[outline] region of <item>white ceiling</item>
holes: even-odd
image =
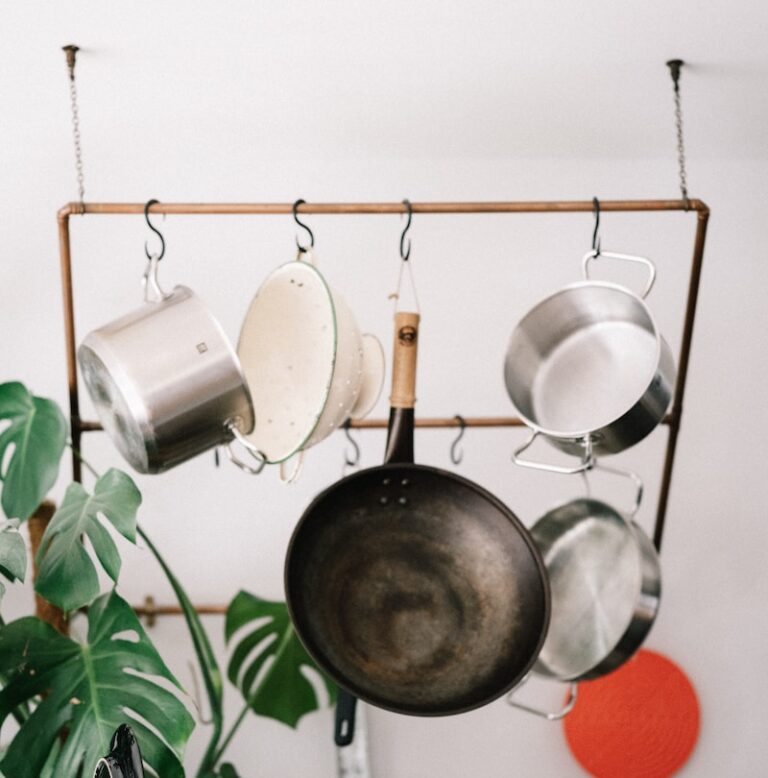
[[[97,144],[111,145],[113,154],[130,145],[151,151],[172,141],[200,154],[217,145],[240,144],[244,133],[264,156],[386,156],[629,157],[674,156],[673,102],[666,60],[678,56],[689,62],[683,73],[682,88],[689,156],[768,157],[768,45],[768,4],[761,0],[632,1],[568,0],[447,2],[443,0],[228,2],[176,0],[122,4],[83,1],[5,5],[0,22],[5,31],[0,84],[10,141],[28,140],[40,123],[68,121],[61,44],[75,42],[84,47],[77,66],[85,136],[93,155]]]

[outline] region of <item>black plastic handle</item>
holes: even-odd
[[[357,698],[345,690],[339,688],[336,704],[335,713],[335,730],[334,739],[337,746],[342,747],[348,746],[353,742],[355,725],[355,718]]]

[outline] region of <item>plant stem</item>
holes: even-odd
[[[215,764],[215,755],[222,732],[223,724],[223,712],[222,708],[223,688],[220,671],[207,634],[193,605],[185,591],[145,532],[137,524],[137,531],[159,564],[175,593],[189,630],[204,682],[211,712],[213,731],[205,753],[198,769],[197,776],[203,776],[208,771],[212,770]]]
[[[67,444],[77,458],[89,471],[97,481],[100,476],[99,474],[82,455],[80,451],[73,446],[69,440]]]
[[[230,730],[221,743],[213,758],[213,765],[216,766],[222,757],[224,752],[233,738],[236,732],[250,709],[249,703],[247,701],[246,703],[233,724]]]

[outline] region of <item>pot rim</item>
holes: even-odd
[[[585,288],[605,288],[622,294],[632,300],[633,304],[637,304],[645,314],[652,327],[655,342],[654,365],[645,383],[645,389],[625,409],[622,413],[598,427],[568,431],[550,429],[533,420],[518,407],[511,395],[506,377],[509,355],[509,344],[504,366],[504,376],[507,393],[521,420],[530,428],[549,438],[561,440],[584,440],[614,425],[635,408],[649,390],[658,374],[662,359],[662,349],[667,345],[660,332],[658,326],[645,301],[625,286],[611,282],[594,280],[575,282],[559,289],[542,299],[526,312],[514,328],[509,339],[510,344],[524,323],[544,306],[557,297]]]
[[[598,498],[587,496],[564,501],[542,515],[531,527],[531,535],[536,543],[536,528],[557,521],[556,515],[567,506],[592,503],[622,522],[637,548],[640,576],[631,616],[621,634],[603,653],[602,657],[588,668],[577,673],[565,675],[552,671],[546,663],[541,663],[540,652],[532,668],[532,673],[540,677],[568,683],[575,683],[600,677],[622,665],[641,648],[657,617],[661,599],[661,570],[658,553],[640,525],[610,504]],[[545,553],[539,548],[548,576],[549,568]],[[553,612],[557,607],[554,595],[551,595]],[[587,516],[578,519],[577,523],[583,522]]]
[[[330,368],[326,381],[322,401],[316,414],[313,423],[301,440],[287,455],[274,458],[265,457],[266,464],[278,464],[286,462],[303,450],[314,434],[319,424],[323,411],[327,405],[331,390],[336,367],[338,343],[338,326],[336,308],[333,291],[318,268],[309,261],[303,259],[301,254],[295,259],[283,263],[271,271],[267,277],[263,280],[250,302],[239,333],[236,352],[241,363],[240,352],[246,327],[246,323],[257,302],[259,296],[278,273],[288,267],[300,267],[311,271],[320,282],[328,300],[333,328],[333,351]],[[255,431],[259,422],[252,394],[249,389],[254,422],[249,433],[244,437],[249,438]],[[247,378],[243,380],[248,385]]]

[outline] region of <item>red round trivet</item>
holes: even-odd
[[[695,690],[685,674],[669,659],[653,651],[641,650],[634,658],[616,671],[600,679],[579,684],[576,708],[564,719],[565,736],[572,753],[584,769],[596,778],[669,778],[688,760],[696,742],[700,726],[700,712]]]

